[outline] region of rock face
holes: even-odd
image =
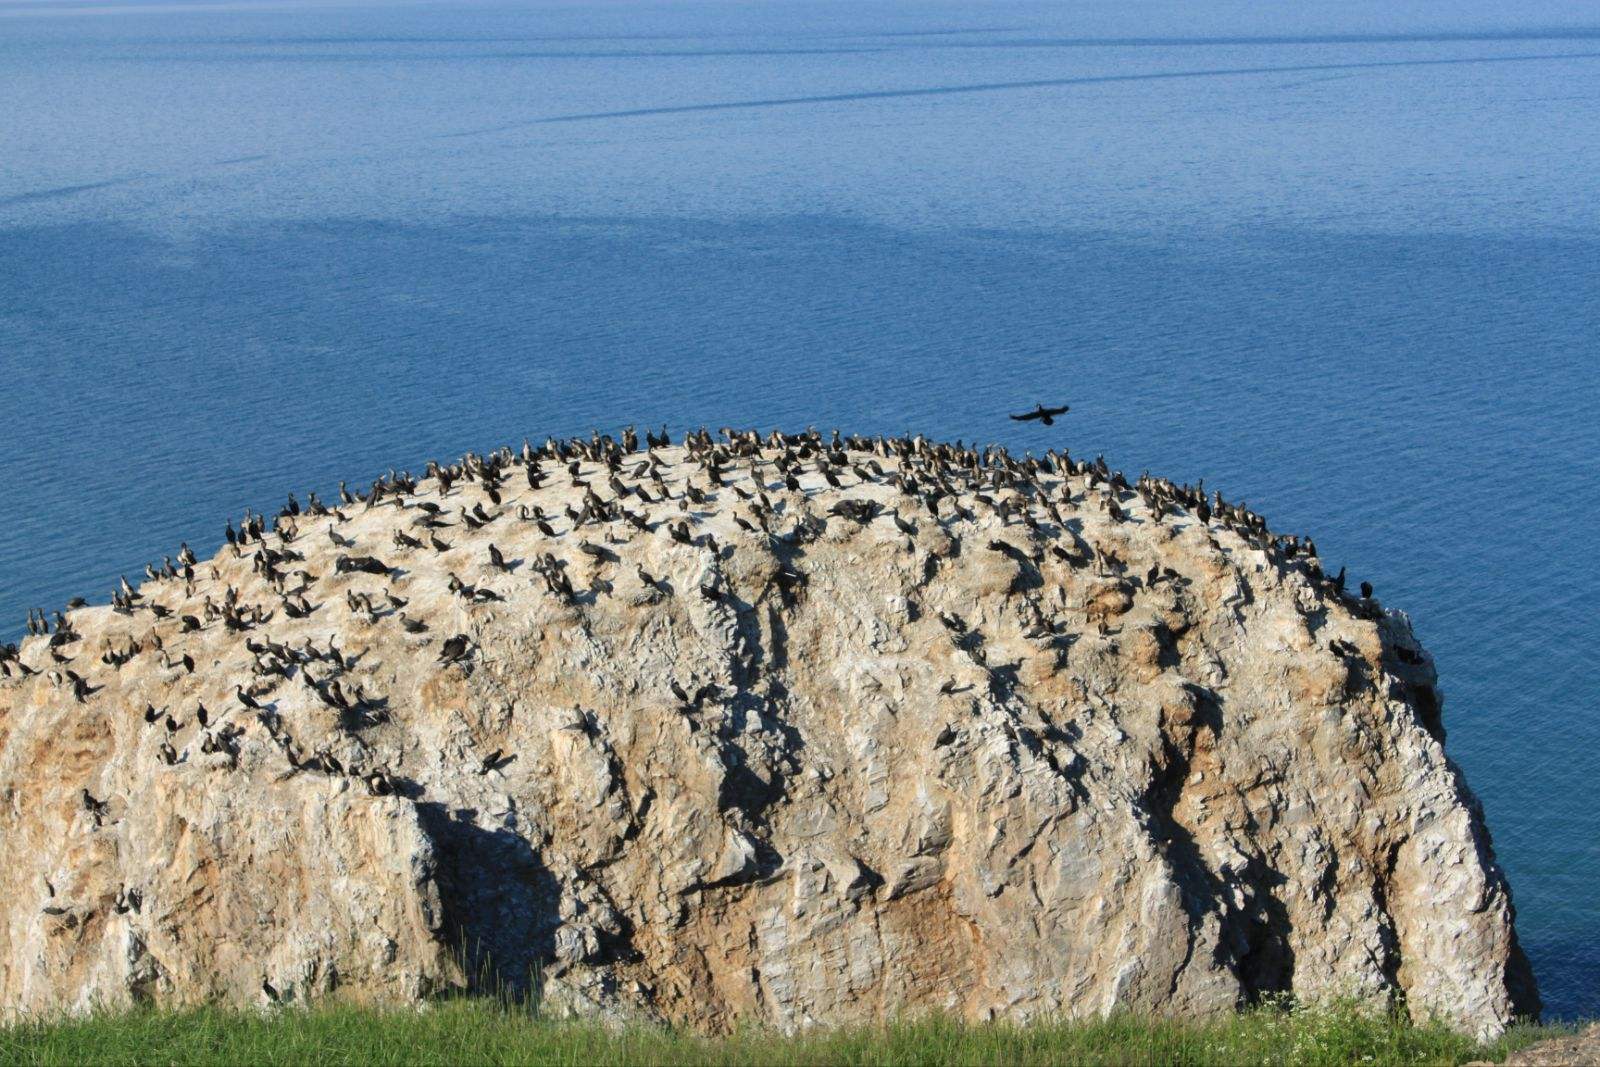
[[[279,521],[296,532],[195,562],[192,576],[145,581],[130,607],[70,611],[65,634],[27,638],[0,683],[0,1008],[9,1013],[84,1009],[96,1004],[416,999],[467,983],[511,986],[559,1009],[721,1030],[739,1021],[788,1028],[869,1021],[933,1008],[973,1019],[1129,1011],[1186,1015],[1227,1010],[1265,995],[1403,994],[1412,1012],[1490,1034],[1538,1004],[1479,807],[1444,752],[1434,669],[1403,616],[1337,590],[1305,550],[1263,533],[1256,518],[1163,483],[1127,484],[1088,464],[985,457],[925,443],[746,438],[624,454],[607,466],[588,442],[463,464],[362,502]]]

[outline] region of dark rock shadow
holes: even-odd
[[[1259,856],[1248,857],[1245,868],[1223,877],[1210,868],[1197,841],[1175,814],[1190,773],[1196,735],[1201,729],[1220,735],[1223,721],[1219,696],[1209,689],[1192,683],[1184,686],[1194,699],[1194,717],[1187,738],[1164,736],[1162,754],[1145,801],[1189,915],[1190,953],[1205,914],[1214,913],[1221,919],[1221,931],[1215,962],[1233,971],[1239,982],[1244,1003],[1253,1005],[1276,995],[1292,993],[1295,957],[1290,941],[1292,930],[1286,906],[1278,896],[1288,879]],[[1242,908],[1235,906],[1235,889],[1242,889],[1246,897]]]
[[[420,819],[436,850],[438,883],[442,904],[441,926],[448,944],[458,955],[467,976],[469,992],[492,994],[517,1002],[536,1002],[540,994],[543,974],[554,961],[555,932],[559,925],[560,885],[528,840],[507,829],[485,829],[472,820],[472,813],[457,813],[438,802],[417,803]]]

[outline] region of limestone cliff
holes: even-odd
[[[972,1019],[1129,1011],[1190,1014],[1226,1010],[1273,992],[1403,994],[1411,1009],[1486,1034],[1538,1006],[1480,809],[1444,751],[1435,671],[1404,616],[1336,587],[1303,542],[1272,536],[1257,517],[1189,490],[1053,456],[1023,461],[925,443],[747,436],[639,451],[581,442],[480,457],[293,515],[108,606],[82,607],[5,658],[0,703],[0,1008],[12,1014],[136,1002],[291,1002],[328,994],[383,1001],[419,999],[468,982],[510,985],[559,1008],[720,1030],[740,1020],[793,1029],[940,1009]]]

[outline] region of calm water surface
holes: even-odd
[[[0,0],[0,458],[0,636],[19,633],[25,607],[109,590],[179,541],[214,546],[228,514],[469,449],[632,422],[902,430],[1104,454],[1125,469],[1207,481],[1297,531],[1412,615],[1443,676],[1451,750],[1485,805],[1549,1010],[1558,1016],[1600,1015],[1600,729],[1595,671],[1600,367],[1600,10],[1573,3],[1008,3],[368,4]],[[1004,411],[1061,396],[1075,409],[1055,430],[1013,428]]]

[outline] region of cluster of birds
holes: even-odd
[[[452,464],[428,463],[422,477],[392,470],[358,493],[341,483],[336,505],[309,494],[305,506],[292,494],[273,517],[250,513],[224,527],[225,555],[249,560],[249,583],[229,564],[202,564],[185,543],[159,567],[148,565],[142,589],[120,580],[111,609],[122,617],[150,616],[148,631],[107,637],[98,662],[114,671],[145,654],[182,677],[196,673],[193,649],[167,647],[200,631],[236,633],[249,662],[250,679],[236,683],[227,707],[215,712],[200,701],[184,719],[147,703],[145,727],[164,731],[157,758],[170,765],[184,760],[175,742],[191,721],[199,731],[200,751],[236,760],[242,728],[231,719],[250,715],[280,748],[292,769],[356,778],[374,795],[394,794],[403,785],[386,766],[346,766],[327,746],[307,750],[294,740],[272,694],[285,684],[301,687],[351,731],[383,723],[391,716],[387,699],[355,676],[360,656],[342,651],[333,640],[280,643],[262,629],[278,615],[305,621],[328,609],[334,593],[313,602],[329,575],[314,573],[301,527],[319,523],[334,552],[333,574],[376,578],[377,587],[357,589],[347,581],[340,597],[350,615],[380,626],[392,619],[409,638],[432,642],[430,623],[405,613],[412,600],[394,587],[418,568],[416,554],[439,556],[487,542],[486,550],[446,569],[446,591],[467,607],[505,600],[504,591],[460,577],[455,568],[478,564],[497,585],[521,573],[564,606],[609,589],[599,572],[625,565],[616,548],[635,536],[655,534],[723,556],[736,548],[701,526],[711,505],[723,502],[741,536],[794,545],[818,538],[831,518],[864,526],[886,518],[912,545],[920,523],[977,522],[976,508],[1027,531],[1024,547],[996,538],[986,548],[1041,563],[1048,554],[1072,566],[1120,576],[1128,566],[1114,551],[1087,544],[1071,530],[1065,509],[1096,507],[1114,522],[1133,521],[1125,507],[1136,495],[1155,522],[1183,516],[1208,531],[1229,530],[1285,567],[1299,568],[1321,589],[1359,613],[1378,611],[1365,582],[1359,600],[1346,592],[1344,574],[1325,576],[1311,538],[1273,532],[1263,517],[1217,492],[1143,475],[1131,482],[1104,462],[1073,459],[1065,450],[1015,457],[1005,447],[938,443],[919,436],[879,437],[700,429],[683,436],[681,461],[662,453],[673,444],[665,428],[640,440],[630,426],[617,438],[602,434],[466,455]],[[27,628],[50,662],[27,664],[18,645],[0,645],[0,670],[7,678],[47,672],[51,683],[81,703],[97,692],[71,651],[83,639],[67,613],[29,610]],[[362,546],[350,527],[356,515],[391,507],[405,520],[392,525],[386,546]],[[436,664],[471,672],[478,647],[466,633],[447,633],[438,639]],[[982,663],[981,641],[957,615],[940,615],[953,640]],[[579,590],[557,548],[563,544],[592,563],[592,587]],[[786,603],[799,596],[807,578],[786,561],[772,579]],[[649,600],[677,595],[671,581],[631,565]],[[822,486],[841,491],[823,516],[794,504]],[[687,710],[717,696],[714,684],[689,692],[674,682],[674,698]],[[550,486],[562,487],[566,503],[550,511],[527,498]],[[711,601],[726,596],[714,567],[696,592]],[[524,558],[511,558],[496,540],[522,548],[534,533],[544,542]],[[856,485],[888,486],[890,503],[846,492]],[[83,806],[98,826],[110,809],[85,789]],[[1180,578],[1154,564],[1142,579],[1145,588]],[[1015,418],[1048,423],[1066,408],[1041,408]],[[1036,607],[1030,638],[1057,634]],[[498,750],[481,761],[484,774],[507,762]],[[1421,662],[1417,653],[1400,649],[1404,662]]]
[[[768,492],[802,493],[801,474],[814,473],[830,488],[843,489],[847,480],[893,484],[911,511],[921,508],[935,521],[974,520],[974,512],[961,501],[966,490],[1005,522],[1020,521],[1038,535],[1042,519],[1066,529],[1060,506],[1075,503],[1066,479],[1081,479],[1086,496],[1119,522],[1125,518],[1121,495],[1136,492],[1156,519],[1187,512],[1202,524],[1216,523],[1284,561],[1296,561],[1337,595],[1345,596],[1344,571],[1326,579],[1311,538],[1273,533],[1262,516],[1216,492],[1143,475],[1131,483],[1102,458],[1074,461],[1065,450],[1016,460],[1005,448],[933,443],[920,436],[825,438],[814,430],[796,434],[698,430],[683,437],[687,460],[699,469],[704,487],[687,477],[675,497],[660,450],[671,445],[669,432],[646,433],[643,452],[632,426],[617,440],[601,434],[488,453],[469,453],[451,465],[429,461],[422,478],[393,470],[356,494],[341,481],[338,503],[330,508],[313,491],[303,507],[293,493],[273,518],[247,510],[237,529],[228,521],[223,537],[236,557],[249,552],[252,569],[276,595],[277,605],[241,602],[240,590],[230,583],[218,600],[207,592],[197,610],[179,612],[121,579],[112,596],[112,610],[127,617],[146,610],[158,623],[175,617],[179,633],[193,633],[215,622],[242,634],[265,624],[279,611],[294,619],[308,618],[317,610],[306,594],[320,578],[301,566],[307,557],[295,547],[303,521],[330,519],[324,534],[337,549],[353,549],[356,541],[338,530],[353,511],[392,506],[414,512],[408,529],[394,529],[391,546],[398,551],[450,552],[453,547],[440,533],[458,524],[473,533],[492,529],[509,515],[553,541],[563,516],[574,533],[596,527],[609,530],[602,538],[578,536],[576,550],[598,562],[619,562],[609,529],[617,524],[641,533],[662,527],[672,541],[722,551],[713,532],[696,535],[691,526],[716,491],[730,487],[746,508],[731,519],[743,533],[790,541],[817,535],[816,520],[802,515],[787,532],[776,529],[781,510]],[[566,505],[563,514],[548,514],[535,502],[507,510],[508,481],[517,470],[530,491],[555,482],[583,489],[580,506]],[[62,650],[78,638],[66,613],[31,609],[26,617],[28,634],[48,637],[48,655],[59,668],[71,661]],[[411,634],[428,633],[428,623],[405,616],[406,599],[387,589],[376,602],[374,594],[346,591],[347,607],[372,621],[393,613]],[[145,567],[146,580],[162,590],[181,582],[187,600],[196,588],[198,559],[185,542],[175,556]],[[884,514],[909,538],[916,529],[900,508],[848,496],[833,503],[829,514],[864,525]],[[571,604],[579,598],[562,562],[546,550],[527,563],[549,594]],[[118,669],[143,651],[158,652],[173,667],[158,629],[102,652],[101,662]],[[339,554],[335,572],[389,577],[395,568],[374,554]],[[503,600],[498,590],[465,581],[450,571],[449,589],[467,603]],[[14,644],[0,645],[0,669],[6,676],[35,674]],[[1050,549],[1062,559],[1117,569],[1115,556],[1068,550],[1056,543]],[[53,677],[81,701],[93,691],[86,679],[68,667]],[[1068,408],[1042,406],[1011,418],[1048,425]],[[510,573],[517,565],[491,540],[487,563],[497,572]],[[461,485],[476,485],[483,500],[446,505]],[[639,568],[640,582],[661,595],[670,587]],[[1058,499],[1052,500],[1041,480],[1046,474],[1062,478]],[[785,568],[778,581],[791,592],[803,577]],[[1371,609],[1372,586],[1364,581],[1356,610]],[[437,500],[419,499],[424,481],[432,481]],[[1019,497],[987,495],[1007,487],[1024,491]],[[675,505],[678,515],[652,514],[650,508]],[[735,472],[748,475],[746,488],[729,479]],[[193,661],[186,653],[180,661],[192,673]],[[584,464],[600,467],[585,477]]]
[[[656,535],[724,557],[738,544],[722,544],[706,520],[713,507],[728,514],[740,537],[794,546],[820,537],[831,519],[864,526],[886,519],[914,547],[920,523],[976,523],[981,509],[1005,526],[1025,527],[1023,539],[989,540],[985,548],[1040,564],[1048,557],[1105,575],[1124,575],[1129,566],[1114,551],[1084,542],[1069,526],[1068,511],[1095,507],[1113,522],[1135,521],[1126,508],[1136,496],[1154,522],[1182,519],[1199,524],[1209,538],[1226,529],[1359,613],[1379,612],[1366,582],[1358,599],[1345,590],[1345,574],[1325,575],[1311,538],[1273,532],[1262,515],[1207,489],[1142,475],[1131,482],[1103,459],[1076,460],[1065,450],[1015,457],[1005,447],[933,442],[920,436],[876,437],[702,429],[684,435],[678,456],[666,428],[640,439],[631,426],[617,438],[602,434],[466,455],[451,464],[428,463],[421,477],[391,470],[360,492],[340,483],[337,503],[326,504],[312,491],[303,506],[293,493],[274,516],[252,513],[225,524],[223,554],[203,564],[185,543],[159,566],[147,565],[141,589],[121,578],[110,605],[117,616],[150,621],[140,637],[127,628],[105,638],[97,663],[113,672],[146,655],[180,679],[197,674],[192,634],[231,633],[247,658],[249,674],[218,709],[199,701],[184,715],[146,703],[143,727],[160,732],[156,758],[168,765],[184,762],[183,733],[193,724],[201,752],[237,762],[243,719],[254,719],[293,769],[355,779],[376,797],[402,792],[408,785],[383,764],[346,764],[329,746],[301,746],[281,712],[280,686],[297,687],[336,716],[343,730],[358,731],[390,719],[389,701],[359,676],[361,655],[340,649],[334,638],[278,641],[265,628],[275,617],[309,621],[341,600],[350,616],[373,626],[396,624],[409,639],[435,648],[438,667],[471,673],[479,648],[467,633],[434,634],[428,621],[406,614],[428,573],[444,571],[446,593],[467,609],[506,600],[505,583],[525,580],[566,607],[610,590],[604,575],[630,565],[648,601],[679,595],[668,577],[651,574],[616,550],[634,537]],[[25,678],[45,672],[51,685],[82,704],[98,692],[70,612],[86,605],[80,597],[63,612],[28,611],[29,663],[17,644],[0,644],[0,676]],[[956,646],[986,668],[982,637],[952,612],[938,615]],[[308,546],[301,529],[318,526],[333,551],[332,574],[350,576],[339,593],[325,593],[330,575],[314,570],[328,553]],[[390,507],[401,520],[384,526],[385,544],[363,544],[356,517]],[[672,697],[687,714],[720,697],[714,682],[688,689],[673,681]],[[801,595],[807,577],[793,562],[782,562],[772,578],[785,604]],[[113,817],[112,802],[82,790],[81,807],[96,826]],[[1030,601],[1034,620],[1024,637],[1055,639],[1063,632]],[[715,601],[728,595],[714,566],[693,594]],[[1181,580],[1177,572],[1154,565],[1142,576],[1144,589]],[[825,486],[835,498],[823,515],[797,503]],[[478,762],[480,774],[499,770],[515,758],[497,749]],[[589,560],[592,580],[580,590],[565,557]],[[1013,418],[1049,424],[1068,409],[1041,407]],[[116,906],[138,909],[138,893],[125,889]],[[559,503],[534,500],[547,486],[561,489]],[[859,496],[847,491],[868,484],[893,490]],[[1415,650],[1395,649],[1403,663],[1422,662]],[[248,579],[226,557],[248,561]],[[447,567],[422,561],[452,553]],[[965,691],[953,678],[940,693]],[[75,916],[52,902],[46,913]]]

